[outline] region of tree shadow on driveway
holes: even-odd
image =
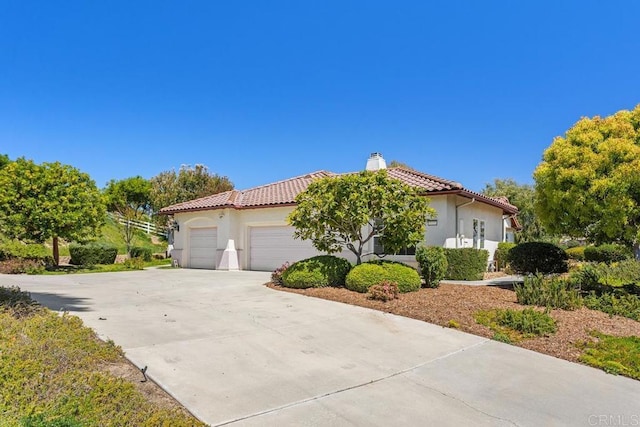
[[[57,311],[80,312],[87,312],[93,310],[84,302],[89,300],[89,298],[81,298],[43,292],[30,292],[31,298],[46,307],[52,310]]]

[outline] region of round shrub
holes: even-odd
[[[302,289],[314,287],[341,286],[345,283],[346,277],[351,268],[351,264],[345,259],[330,255],[322,255],[296,262],[287,268],[282,274],[282,284],[286,287]]]
[[[69,249],[71,258],[70,263],[76,265],[92,266],[98,264],[106,265],[114,263],[117,256],[117,249],[115,246],[106,244],[91,243],[85,245],[73,244],[69,246]]]
[[[376,260],[377,261],[367,262],[354,267],[347,276],[346,281],[346,288],[354,291],[364,293],[368,291],[371,286],[379,284],[384,281],[395,282],[398,286],[399,292],[404,293],[418,290],[421,286],[421,280],[419,275],[415,269],[405,264],[397,262]]]
[[[584,257],[586,261],[611,263],[625,260],[632,257],[631,251],[625,246],[614,244],[605,244],[598,246],[589,246],[584,249]]]
[[[539,273],[546,274],[563,273],[568,271],[567,262],[568,257],[564,250],[554,244],[543,242],[526,242],[518,245],[511,249],[509,254],[510,264],[514,271],[521,274]]]
[[[448,263],[444,248],[438,247],[422,247],[417,247],[416,254],[416,259],[419,264],[421,273],[427,287],[435,288],[439,286],[439,282],[444,278],[448,267]]]
[[[577,261],[584,261],[585,259],[585,247],[583,246],[578,246],[576,247],[572,247],[565,250],[566,254],[567,254],[568,258]]]
[[[368,263],[364,263],[354,267],[347,275],[345,284],[347,289],[357,292],[364,293],[368,292],[369,288],[374,285],[378,284],[387,279],[385,270],[381,264]]]
[[[130,250],[130,257],[133,258],[141,258],[144,260],[143,261],[147,262],[151,261],[152,257],[152,252],[151,248],[145,247],[139,247],[135,246],[137,247],[132,247]]]

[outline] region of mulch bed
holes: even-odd
[[[387,302],[376,301],[368,299],[366,294],[362,294],[342,288],[314,288],[301,290],[282,287],[274,284],[267,284],[270,288],[369,308],[424,321],[446,327],[451,320],[458,322],[462,331],[489,338],[494,334],[489,328],[477,323],[474,318],[474,313],[478,311],[499,308],[508,308],[521,310],[525,307],[517,303],[515,292],[508,287],[443,284],[434,290],[429,288],[400,295],[399,299]],[[596,330],[605,334],[617,336],[640,336],[640,322],[617,316],[610,317],[608,314],[584,308],[573,311],[553,310],[549,313],[556,321],[558,328],[557,332],[551,336],[524,340],[514,344],[525,348],[574,362],[578,361],[581,351],[576,344],[591,340],[590,332]]]

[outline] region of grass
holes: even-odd
[[[97,339],[91,329],[84,327],[80,318],[66,314],[61,316],[33,303],[28,293],[22,292],[17,288],[0,288],[0,385],[0,411],[4,426],[90,426],[96,425],[177,426],[203,425],[189,415],[176,409],[166,409],[150,402],[131,383],[106,372],[100,368],[113,363],[126,363],[121,349],[112,342],[103,342]]]
[[[611,336],[596,332],[592,332],[592,335],[596,339],[581,345],[584,351],[579,360],[587,364],[601,369],[612,374],[621,375],[640,380],[640,337],[635,336],[625,337],[619,337]]]
[[[503,342],[510,343],[521,341],[523,339],[549,335],[555,333],[557,329],[554,319],[549,316],[546,312],[541,312],[537,311],[532,308],[527,308],[523,310],[502,309],[484,310],[475,313],[475,318],[477,322],[490,328],[494,333],[493,339]]]

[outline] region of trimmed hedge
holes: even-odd
[[[427,287],[435,288],[439,286],[439,282],[444,278],[448,267],[448,263],[444,248],[440,247],[424,247],[422,246],[417,248],[416,253],[416,259],[419,264],[421,273]]]
[[[321,255],[296,262],[287,268],[282,275],[282,282],[283,286],[293,288],[302,289],[314,287],[341,286],[345,283],[345,279],[351,268],[351,264],[345,259],[330,255]]]
[[[371,286],[380,284],[385,281],[397,283],[399,292],[404,293],[418,290],[421,286],[422,282],[418,273],[415,269],[405,264],[397,262],[381,260],[368,262],[355,266],[348,274],[345,282],[347,289],[365,294]]]
[[[566,255],[567,254],[568,258],[573,260],[580,261],[584,261],[585,259],[585,249],[587,249],[583,246],[578,246],[576,247],[572,247],[565,250]]]
[[[632,258],[632,252],[625,246],[614,244],[605,244],[598,246],[589,246],[584,249],[584,257],[586,261],[595,262],[602,262],[609,263],[621,261]]]
[[[568,271],[567,261],[568,257],[564,250],[554,244],[543,242],[526,242],[518,245],[509,252],[510,266],[516,272],[522,274],[532,274],[537,273],[548,274],[563,273]]]
[[[487,250],[470,248],[446,248],[445,253],[448,264],[447,272],[445,278],[452,280],[482,280],[487,269],[489,252]]]
[[[12,241],[0,245],[0,261],[7,260],[18,259],[34,261],[43,265],[53,265],[54,262],[49,250],[43,244],[25,244],[18,241]]]
[[[496,265],[496,270],[499,271],[505,268],[509,262],[509,253],[516,245],[515,243],[507,242],[500,242],[494,254],[494,258]]]
[[[76,265],[81,265],[88,266],[100,264],[104,265],[113,264],[117,256],[117,247],[112,245],[106,244],[90,243],[85,245],[75,244],[70,244],[69,249],[71,258],[70,263]]]
[[[132,247],[130,251],[130,257],[133,258],[142,258],[144,262],[148,262],[152,260],[152,252],[151,248],[145,247]]]

